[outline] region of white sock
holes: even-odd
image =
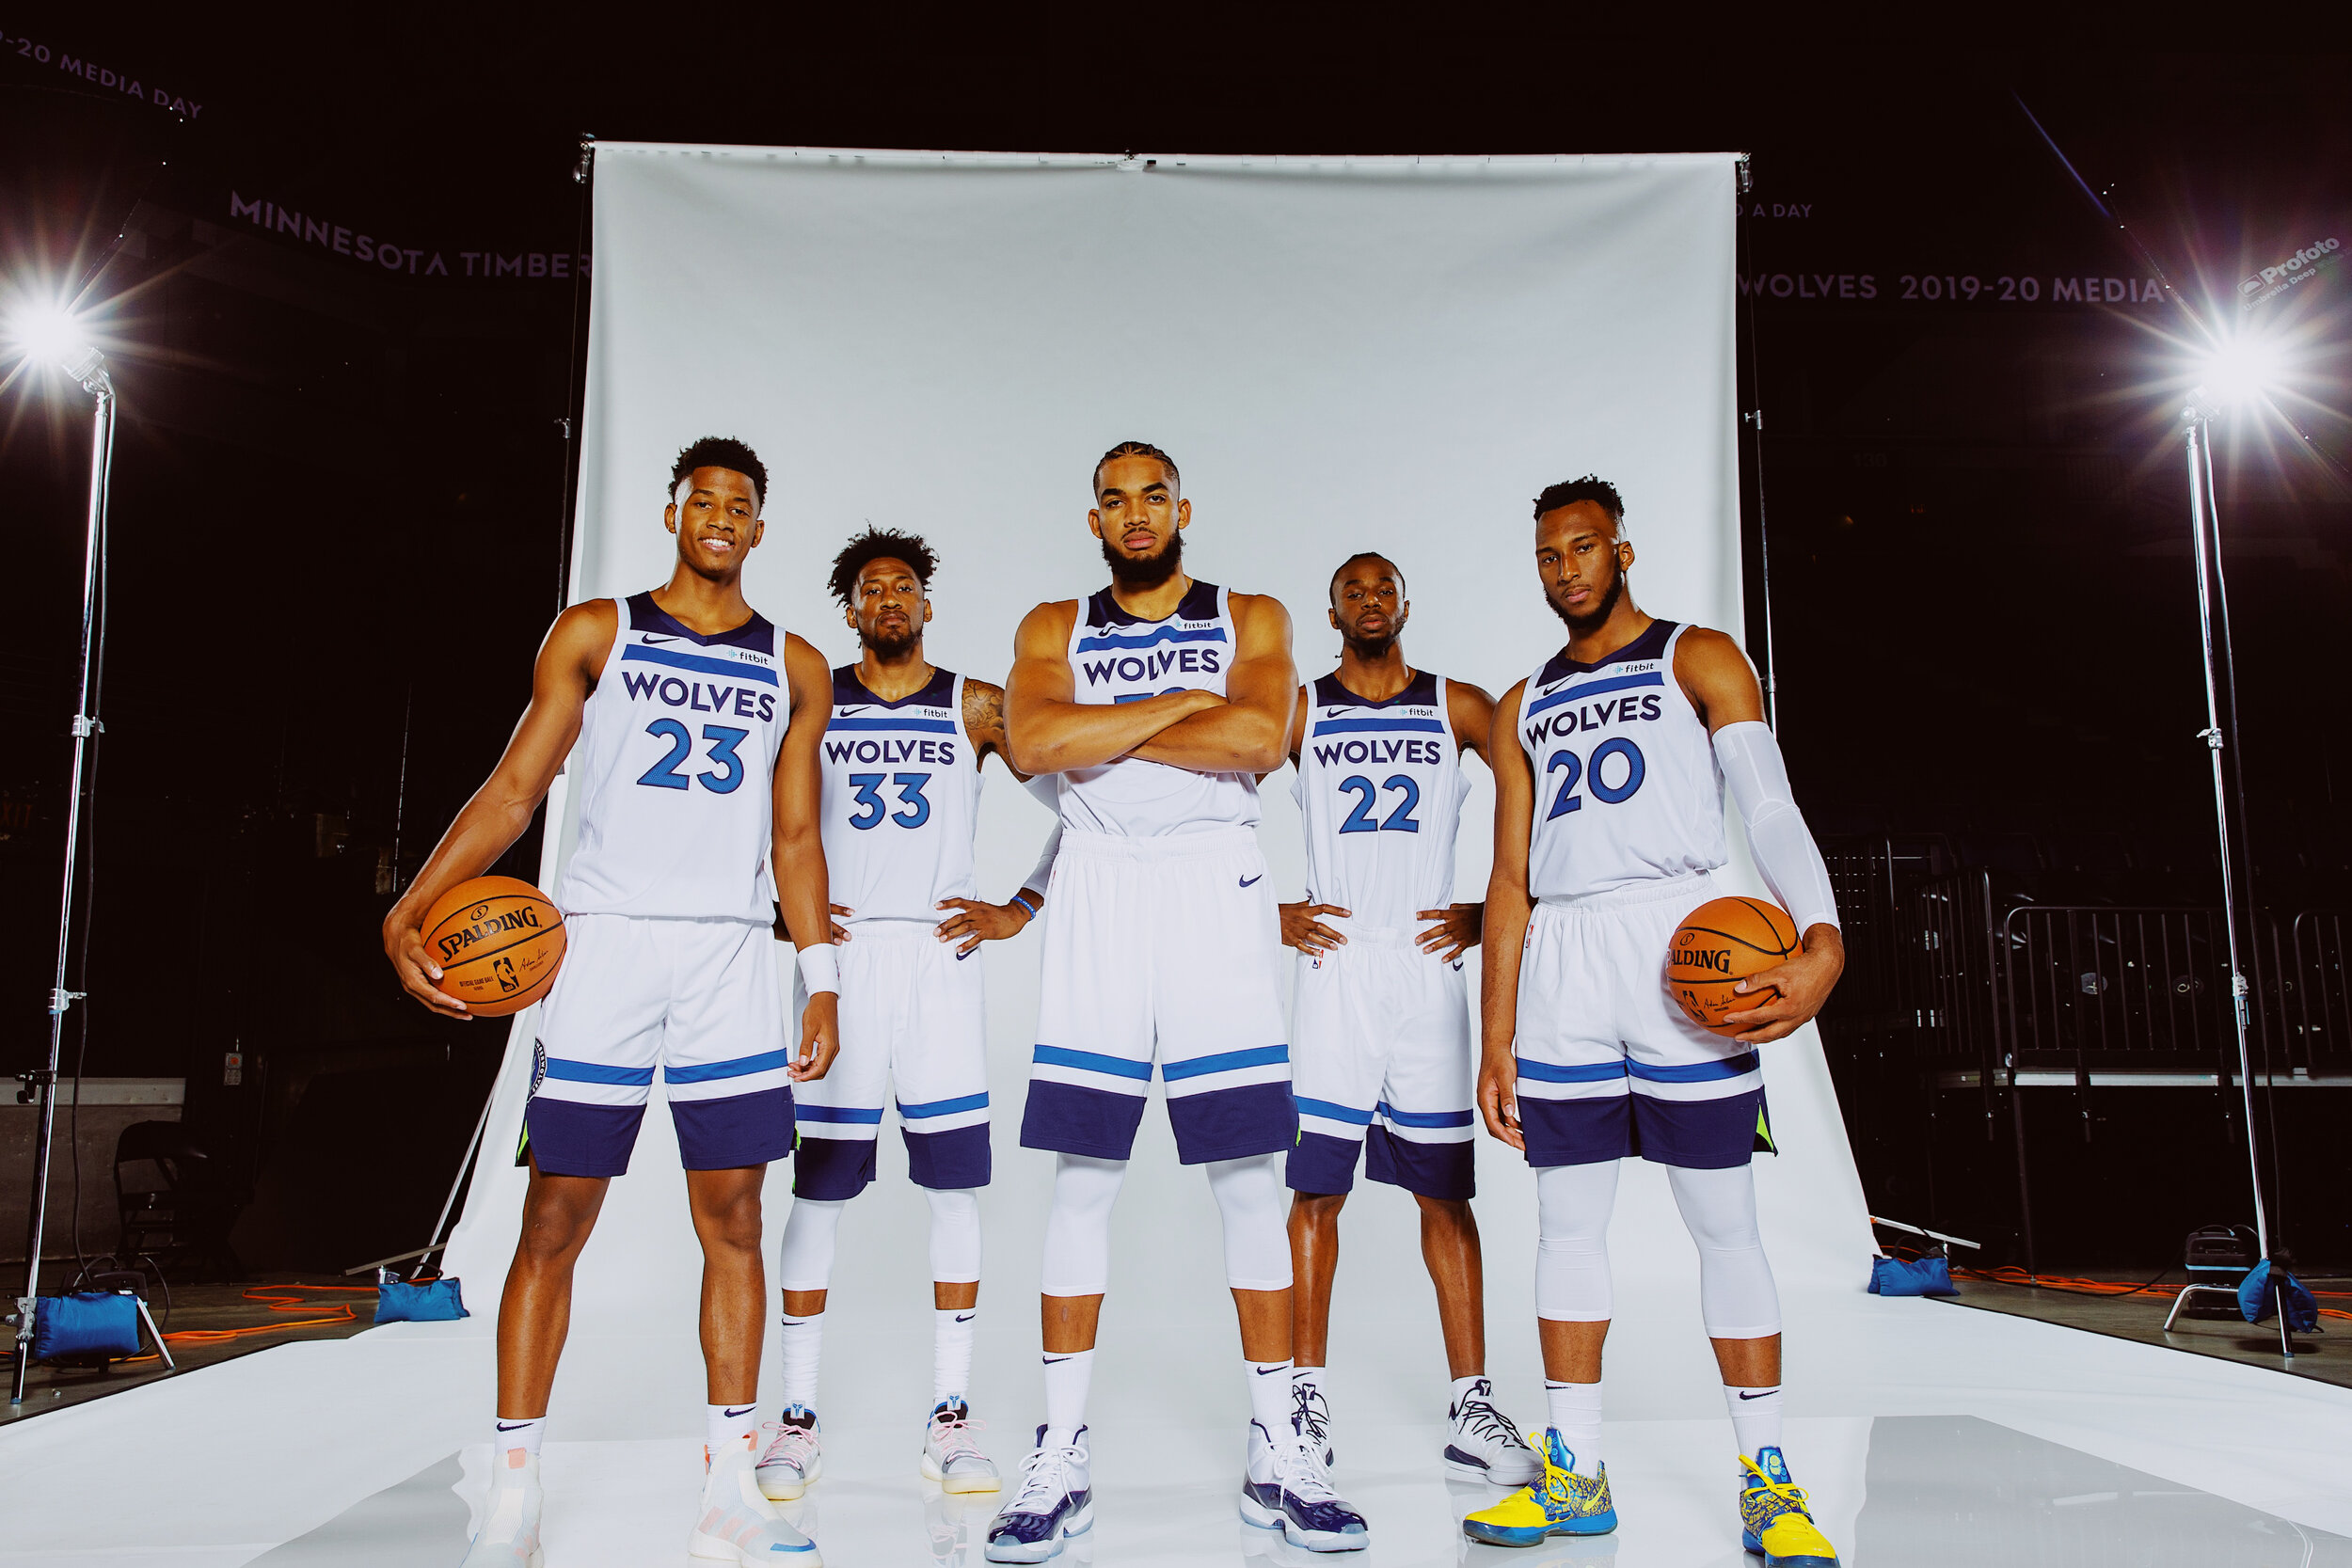
[[[1782,1446],[1784,1411],[1782,1390],[1778,1386],[1763,1388],[1724,1386],[1724,1393],[1735,1432],[1735,1438],[1742,1455],[1756,1458],[1763,1448]]]
[[[1044,1444],[1049,1447],[1063,1447],[1073,1443],[1078,1430],[1083,1426],[1094,1352],[1090,1350],[1062,1354],[1047,1352],[1042,1354],[1046,1412]]]
[[[1602,1385],[1598,1382],[1589,1384],[1559,1383],[1548,1379],[1545,1386],[1549,1422],[1572,1454],[1574,1473],[1590,1476],[1597,1474],[1601,1462]]]
[[[823,1330],[823,1313],[800,1317],[787,1313],[782,1317],[781,1345],[783,1402],[787,1408],[796,1404],[814,1409],[818,1389]]]
[[[501,1418],[494,1420],[493,1454],[498,1455],[517,1448],[535,1457],[539,1453],[546,1422],[546,1417],[517,1420]]]
[[[934,1402],[968,1395],[977,1306],[958,1309],[934,1309]]]
[[[707,1405],[706,1451],[714,1456],[732,1443],[739,1444],[750,1436],[757,1424],[757,1405],[755,1399],[736,1406],[722,1403]]]
[[[1271,1440],[1279,1441],[1292,1434],[1294,1361],[1288,1360],[1263,1363],[1245,1360],[1253,1419],[1265,1431]]]

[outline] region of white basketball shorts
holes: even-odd
[[[539,1019],[532,1092],[526,1117],[528,1147],[543,1174],[609,1177],[626,1172],[657,1069],[661,1071],[685,1168],[719,1169],[758,1165],[787,1156],[793,1146],[794,1114],[778,963],[789,947],[775,942],[771,926],[729,919],[644,918],[614,914],[577,914],[567,918],[567,954]]]
[[[1569,902],[1542,901],[1534,911],[1521,957],[1516,1033],[1517,1099],[1529,1164],[1537,1166],[1586,1164],[1638,1155],[1654,1163],[1692,1169],[1745,1165],[1757,1147],[1771,1148],[1756,1049],[1691,1023],[1666,992],[1664,971],[1672,935],[1691,911],[1724,891],[1708,873],[1692,873]]]
[[[1466,1199],[1473,1196],[1473,1057],[1463,960],[1442,961],[1413,944],[1418,928],[1379,927],[1327,914],[1320,920],[1349,938],[1337,951],[1298,955],[1294,1003],[1293,1080],[1300,1133],[1288,1158],[1287,1184],[1295,1191],[1339,1195],[1352,1190],[1359,1148],[1370,1178],[1430,1197]]]
[[[800,1135],[794,1190],[798,1196],[828,1200],[851,1198],[875,1178],[877,1138],[887,1102],[896,1104],[914,1183],[928,1188],[951,1189],[985,1186],[991,1178],[982,957],[979,949],[960,959],[954,946],[939,941],[932,922],[873,920],[853,925],[850,941],[836,947],[840,971],[840,1051],[826,1077],[798,1085],[796,1109]]]
[[[1276,1152],[1295,1142],[1289,1053],[1278,990],[1279,921],[1253,829],[1223,827],[1146,839],[1064,829],[1043,913],[1041,1002],[1021,1141],[1026,1147],[1114,1160],[1128,1159],[1156,1059],[1181,1162],[1188,1164]]]

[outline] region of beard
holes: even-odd
[[[1367,638],[1343,633],[1343,642],[1346,649],[1361,661],[1376,662],[1385,658],[1395,644],[1398,633],[1392,631],[1375,638]]]
[[[1182,532],[1172,533],[1164,548],[1158,554],[1145,558],[1135,558],[1119,553],[1107,539],[1100,541],[1103,554],[1117,587],[1133,591],[1143,591],[1157,588],[1171,579],[1180,569],[1183,546]]]
[[[860,640],[863,646],[884,658],[892,658],[902,655],[914,645],[920,636],[920,626],[911,620],[902,629],[888,632],[879,631],[870,634],[861,629]]]
[[[1572,636],[1585,635],[1597,629],[1606,622],[1623,595],[1625,585],[1624,570],[1613,561],[1611,580],[1596,607],[1583,614],[1573,614],[1546,594],[1546,602],[1565,625]]]

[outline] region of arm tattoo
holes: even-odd
[[[964,682],[963,720],[967,732],[977,738],[983,756],[991,750],[1006,755],[1003,688],[993,684],[968,678]]]

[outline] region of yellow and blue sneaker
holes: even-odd
[[[1779,1448],[1764,1447],[1754,1460],[1741,1456],[1742,1475],[1739,1499],[1745,1550],[1762,1557],[1768,1568],[1837,1568],[1838,1560],[1834,1547],[1814,1525],[1804,1491],[1794,1485]]]
[[[1533,1445],[1544,1463],[1542,1481],[1518,1489],[1494,1506],[1470,1513],[1463,1520],[1463,1533],[1474,1541],[1506,1546],[1534,1546],[1554,1536],[1589,1536],[1609,1533],[1618,1525],[1607,1481],[1605,1463],[1591,1478],[1574,1472],[1575,1457],[1553,1428]]]

